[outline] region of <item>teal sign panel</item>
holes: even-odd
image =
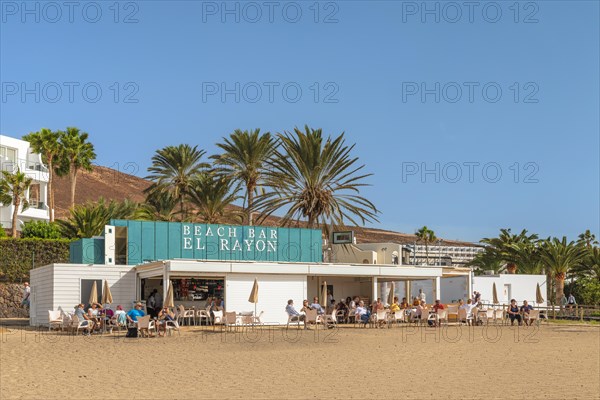
[[[231,261],[292,262],[322,262],[322,230],[310,229],[274,227],[229,225],[123,220],[111,220],[110,225],[127,228],[128,256],[128,264],[135,265],[147,262],[172,259],[185,259]]]
[[[70,263],[81,264],[104,264],[105,248],[105,241],[101,238],[84,238],[70,243]]]

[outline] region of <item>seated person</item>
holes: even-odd
[[[414,297],[413,299],[412,306],[414,307],[418,307],[421,303],[420,299],[418,297]]]
[[[372,308],[372,312],[374,315],[377,311],[381,311],[385,309],[384,305],[381,300],[381,298],[377,298],[377,300],[373,303]]]
[[[158,314],[158,335],[163,337],[166,333],[167,326],[167,322],[171,321],[175,321],[175,316],[173,312],[167,307],[163,307],[159,313]],[[161,331],[163,332],[161,336]]]
[[[86,335],[90,335],[93,329],[94,325],[94,323],[90,318],[87,313],[85,313],[83,304],[79,304],[76,308],[74,314],[78,319],[79,323],[80,322],[86,321],[81,325],[86,327],[84,331]]]
[[[437,314],[438,310],[444,310],[445,308],[443,304],[442,304],[440,300],[435,300],[433,307],[434,312]],[[440,321],[437,317],[436,319],[436,325],[439,326],[441,325]],[[429,325],[433,325],[434,321],[429,320],[428,323]]]
[[[366,324],[370,318],[370,314],[366,308],[363,301],[359,301],[359,302],[355,312],[357,322],[358,321],[360,321]]]
[[[126,314],[121,305],[117,305],[117,306],[116,310],[112,319],[111,319],[113,324],[118,325],[125,326],[127,321],[127,319]]]
[[[394,313],[401,310],[400,306],[398,303],[398,297],[394,297],[394,301],[393,302],[390,306],[389,309],[391,313]]]
[[[524,300],[523,302],[523,306],[521,306],[520,311],[521,314],[525,323],[525,325],[528,325],[528,321],[529,311],[533,310],[533,308],[532,306],[528,304],[527,300]],[[533,323],[532,319],[530,322],[529,320],[529,326]]]
[[[400,308],[402,309],[406,309],[409,308],[409,305],[405,296],[404,298],[403,296],[402,301],[400,304]]]
[[[511,321],[511,326],[514,325],[514,321],[517,320],[519,327],[522,323],[522,317],[521,317],[519,308],[515,299],[511,299],[511,301],[510,305],[508,309],[508,315]]]
[[[133,309],[129,311],[126,315],[127,316],[127,320],[131,323],[133,323],[137,322],[138,317],[142,317],[146,315],[142,309],[142,305],[139,301]]]
[[[313,303],[310,305],[311,309],[316,309],[319,316],[325,313],[325,311],[319,303],[318,299],[319,298],[315,296],[313,299]]]
[[[345,301],[342,299],[335,307],[337,311],[343,311],[343,313],[342,318],[345,320],[348,314],[348,308]]]
[[[415,316],[420,318],[422,316],[423,312],[427,312],[427,310],[426,305],[424,301],[419,301],[419,303],[416,307]]]
[[[88,314],[89,320],[91,320],[94,324],[93,328],[94,330],[99,329],[102,327],[102,319],[100,318],[102,309],[102,306],[97,303],[93,303],[89,309],[88,310]]]
[[[296,322],[300,321],[304,323],[304,329],[307,329],[306,324],[306,315],[301,314],[294,308],[293,301],[291,298],[287,303],[286,308],[285,310],[289,317],[289,322]],[[302,310],[306,310],[304,306]],[[307,299],[305,302],[308,303]]]

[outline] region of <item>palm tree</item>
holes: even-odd
[[[34,152],[41,154],[43,162],[45,163],[48,169],[48,195],[50,222],[54,222],[54,190],[53,186],[54,176],[55,162],[59,157],[61,153],[61,146],[59,142],[59,132],[54,131],[54,132],[47,128],[43,128],[38,132],[33,132],[28,134],[23,137],[23,140],[28,141]]]
[[[20,209],[22,211],[26,210],[29,206],[27,195],[33,179],[24,174],[17,168],[16,172],[12,173],[8,171],[2,171],[3,178],[0,182],[0,194],[1,192],[0,201],[4,204],[12,203],[14,207],[12,219],[11,237],[17,237],[17,217]]]
[[[540,255],[541,261],[554,278],[556,283],[556,287],[555,300],[560,300],[564,292],[564,284],[567,274],[577,265],[581,262],[585,255],[584,247],[572,241],[568,243],[566,236],[561,239],[555,238],[544,240],[540,247]]]
[[[498,274],[502,271],[504,267],[504,263],[498,259],[492,254],[486,251],[484,251],[477,254],[471,261],[466,264],[467,267],[472,267],[476,268],[474,272],[480,273],[484,271],[493,271],[494,274]]]
[[[253,217],[254,197],[261,182],[267,161],[273,156],[277,144],[269,132],[260,136],[260,128],[253,131],[246,131],[236,130],[231,134],[229,138],[223,138],[224,143],[218,143],[217,145],[223,152],[222,154],[211,156],[215,160],[216,172],[234,182],[245,187],[246,191],[246,210],[248,225],[253,225]]]
[[[197,146],[192,147],[186,144],[181,144],[177,146],[168,146],[162,149],[156,151],[156,153],[152,158],[152,165],[148,169],[150,175],[146,177],[154,182],[150,187],[145,190],[145,193],[150,194],[157,192],[170,192],[174,199],[179,202],[180,206],[181,220],[186,220],[187,214],[184,205],[185,198],[189,191],[193,177],[201,173],[203,169],[209,168],[208,164],[200,161],[206,152],[197,148]]]
[[[600,247],[595,246],[593,247],[586,247],[585,254],[579,265],[578,264],[574,270],[578,277],[589,277],[600,281]]]
[[[93,144],[87,141],[89,136],[87,132],[81,132],[78,128],[72,127],[68,127],[66,131],[59,131],[59,143],[61,148],[60,155],[60,164],[57,170],[57,174],[61,176],[69,175],[71,187],[71,207],[75,206],[75,193],[78,171],[82,170],[92,171],[92,162],[96,157]]]
[[[166,221],[171,222],[175,221],[178,213],[176,210],[178,203],[173,197],[170,192],[161,192],[157,191],[147,196],[145,203],[141,204],[139,208],[136,211],[134,218],[136,219],[152,221]]]
[[[235,187],[232,191],[233,184],[225,178],[208,174],[204,174],[196,177],[192,182],[188,195],[188,199],[195,209],[195,215],[203,222],[213,224],[228,222],[235,219],[242,220],[242,213],[231,207],[232,203],[240,198],[237,193],[239,192],[239,188]]]
[[[111,219],[126,219],[136,214],[137,204],[128,200],[120,202],[111,199],[108,203],[101,197],[98,201],[76,206],[70,209],[70,215],[67,220],[58,220],[57,222],[61,229],[63,236],[71,238],[87,238],[103,234],[104,226],[108,224]]]
[[[418,240],[416,241],[420,241],[425,243],[426,255],[426,262],[428,266],[429,264],[429,260],[428,247],[429,243],[431,243],[437,240],[437,238],[433,230],[431,230],[426,226],[424,226],[415,232],[415,236],[417,236]]]
[[[267,164],[269,169],[265,176],[265,184],[273,190],[258,196],[255,208],[262,210],[261,221],[281,208],[285,208],[286,212],[282,219],[282,225],[288,225],[293,221],[299,222],[301,218],[306,218],[308,227],[314,228],[321,224],[328,231],[329,227],[344,226],[346,221],[358,226],[357,218],[363,223],[377,220],[376,216],[378,211],[373,203],[359,194],[361,188],[368,185],[363,180],[372,175],[360,172],[365,166],[357,164],[358,158],[351,155],[355,145],[346,145],[343,133],[334,138],[330,137],[324,138],[321,129],[315,130],[306,126],[304,131],[295,128],[293,133],[287,132],[277,135],[282,147],[276,151],[274,156]]]
[[[500,235],[496,238],[484,238],[480,242],[488,245],[485,251],[488,251],[507,264],[506,268],[509,274],[515,274],[517,269],[517,264],[520,260],[519,255],[523,248],[523,246],[527,246],[534,243],[539,239],[537,234],[528,235],[525,229],[518,234],[512,234],[510,229],[500,229]]]
[[[598,242],[595,235],[591,233],[591,232],[588,228],[586,231],[578,236],[578,243],[582,243],[586,245],[588,248],[594,245],[598,245]]]

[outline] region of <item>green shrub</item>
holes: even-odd
[[[5,230],[0,223],[0,238],[5,238],[9,235],[7,235]]]
[[[68,263],[69,259],[69,248],[70,240],[62,239],[50,239],[28,238],[24,239],[6,238],[0,240],[0,279],[16,282],[29,279],[29,270],[33,267],[37,267],[54,263]]]
[[[580,304],[591,305],[595,305],[600,304],[600,280],[590,277],[578,279],[575,283],[575,293],[578,300]]]
[[[53,239],[62,239],[61,231],[59,225],[54,222],[38,221],[29,221],[24,224],[21,234],[21,238],[30,238]]]

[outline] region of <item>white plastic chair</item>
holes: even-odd
[[[81,328],[81,330],[87,330],[90,334],[92,329],[93,325],[92,321],[83,319],[85,320],[80,321],[78,317],[75,315],[73,315],[72,322],[72,326],[74,330],[75,330],[77,334]]]
[[[224,322],[223,311],[213,311],[213,328],[217,326],[215,325],[224,325]]]
[[[189,326],[190,325],[194,322],[195,314],[194,310],[190,309],[186,310],[184,306],[179,304],[178,309],[178,320],[181,321],[180,325],[184,325],[183,324],[187,318],[187,322]]]
[[[63,318],[62,313],[60,310],[56,311],[48,310],[49,324],[49,331],[53,329],[61,329],[62,331],[63,323]]]
[[[158,337],[158,334],[156,325],[154,320],[151,320],[149,315],[145,315],[147,316],[137,318],[137,327],[139,335],[141,335],[146,331],[150,336],[150,332],[152,329],[155,333],[155,337]]]
[[[375,317],[377,325],[382,326],[380,325],[386,324],[389,329],[388,312],[385,310],[378,310],[375,315]]]
[[[441,310],[437,310],[436,318],[439,323],[446,322],[444,323],[448,324],[448,310],[444,309],[439,309]]]
[[[258,316],[252,316],[251,319],[252,324],[261,325],[263,325],[262,317],[264,313],[264,311],[261,311]]]
[[[302,316],[302,314],[298,315],[289,315],[288,313],[288,318],[286,326],[286,329],[290,329],[289,328],[290,323],[297,323],[297,326],[299,330]]]
[[[205,321],[206,325],[209,325],[211,320],[210,313],[206,310],[202,309],[196,311],[196,315],[198,318],[198,324],[201,325],[203,320]]]

